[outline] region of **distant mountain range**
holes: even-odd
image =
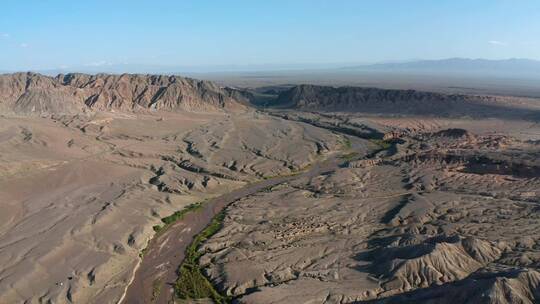
[[[305,71],[316,71],[320,73],[345,73],[384,72],[404,74],[426,74],[449,75],[464,74],[478,76],[514,77],[535,78],[540,78],[540,61],[528,59],[509,59],[499,60],[455,58],[438,60],[423,60],[381,63],[373,64],[291,64],[227,65],[187,66],[131,64],[104,64],[55,69],[40,69],[33,71],[43,74],[53,76],[59,74],[74,73],[78,72],[91,74],[106,73],[119,74],[124,73],[184,75],[224,74],[266,73],[270,72],[284,74]],[[0,70],[0,73],[17,72]]]
[[[0,75],[0,114],[46,115],[87,113],[91,111],[107,111],[140,112],[150,111],[239,112],[247,111],[253,106],[285,108],[308,111],[347,112],[360,112],[374,114],[411,115],[432,115],[448,117],[501,117],[539,120],[539,112],[535,110],[509,107],[508,105],[516,101],[523,102],[513,97],[505,97],[436,93],[424,91],[386,89],[345,86],[339,87],[311,85],[304,85],[250,89],[223,87],[211,82],[177,76],[126,74],[119,75],[105,74],[61,74],[54,77],[28,72]]]
[[[492,76],[519,76],[528,77],[533,76],[540,77],[540,61],[528,59],[514,59],[496,60],[478,59],[456,58],[439,60],[422,60],[406,62],[384,63],[345,67],[344,70],[357,71],[412,73],[459,74],[484,74]]]

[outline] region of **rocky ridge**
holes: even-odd
[[[115,75],[99,74],[95,75],[79,74],[61,74],[55,77],[51,77],[29,72],[0,75],[0,109],[4,112],[12,112],[26,114],[72,114],[91,110],[112,111],[162,110],[169,111],[203,111],[207,112],[226,111],[243,111],[246,107],[234,98],[232,90],[226,90],[211,82],[198,80],[176,76],[127,74]]]
[[[273,104],[278,107],[309,111],[338,112],[357,112],[370,114],[415,115],[422,115],[452,117],[494,117],[535,119],[540,117],[538,109],[532,111],[519,108],[526,103],[538,105],[538,101],[514,97],[448,94],[410,90],[402,90],[356,87],[337,87],[310,85],[299,85],[280,93]]]

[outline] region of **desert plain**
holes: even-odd
[[[141,75],[70,74],[53,77],[30,73],[0,75],[0,303],[163,303],[201,301],[254,303],[538,303],[540,293],[540,100],[527,97],[440,93],[422,91],[304,85],[245,88],[220,86],[213,83],[175,76]],[[186,260],[195,255],[189,266],[205,281],[190,281],[185,278]],[[212,293],[202,299],[189,296],[200,284]],[[217,223],[211,234],[204,228]]]

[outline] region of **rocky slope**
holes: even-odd
[[[505,97],[447,94],[409,90],[397,90],[355,87],[336,87],[309,85],[300,85],[280,93],[273,105],[280,107],[304,110],[331,111],[349,111],[376,114],[427,115],[454,117],[458,116],[481,117],[528,118],[536,118],[540,117],[538,109],[532,111],[516,105],[532,104],[538,106],[538,100],[529,100],[512,97]]]
[[[245,109],[244,105],[234,98],[231,90],[225,90],[213,83],[175,76],[147,75],[133,75],[129,74],[117,75],[100,74],[96,75],[76,74],[59,75],[55,77],[50,77],[34,73],[17,73],[0,75],[0,108],[3,112],[28,113],[77,113],[87,110],[112,110],[129,111],[145,109],[151,109],[171,111],[183,110],[188,111],[236,111]]]
[[[540,224],[538,210],[540,182],[539,141],[531,139],[520,140],[508,134],[496,134],[485,125],[493,119],[475,120],[465,129],[456,126],[468,126],[461,120],[437,122],[446,128],[416,130],[394,127],[401,118],[380,128],[376,125],[391,119],[356,117],[351,113],[341,114],[294,113],[286,118],[334,130],[356,130],[347,134],[351,151],[356,150],[355,136],[369,138],[372,143],[381,143],[362,130],[374,129],[391,143],[387,149],[376,152],[358,151],[345,155],[343,165],[312,178],[304,178],[281,184],[235,202],[227,208],[222,230],[208,240],[200,249],[200,265],[216,287],[239,303],[524,303],[538,303],[540,298],[540,262],[538,228]],[[513,127],[507,122],[504,130],[509,133]],[[539,134],[536,129],[529,134]]]

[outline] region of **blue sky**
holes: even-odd
[[[53,1],[23,1],[8,0],[0,2],[0,70],[20,70],[116,64],[130,64],[180,66],[206,66],[225,65],[363,63],[400,60],[460,57],[498,59],[514,57],[540,59],[540,1],[536,0],[451,0],[349,0],[324,1],[320,0],[248,0],[120,1]]]

